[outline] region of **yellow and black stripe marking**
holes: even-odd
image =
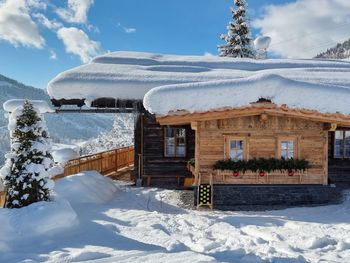
[[[205,205],[211,206],[212,200],[212,189],[211,185],[207,184],[203,184],[198,186],[198,206]]]

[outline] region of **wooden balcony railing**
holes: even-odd
[[[109,174],[130,166],[134,164],[134,147],[132,146],[98,153],[81,157],[76,159],[70,160],[66,165],[64,169],[64,173],[56,176],[53,179],[55,180],[84,171],[89,170],[95,170],[104,175]],[[0,191],[0,207],[3,207],[5,200],[6,193]]]
[[[134,148],[135,147],[131,146],[98,153],[81,157],[76,159],[70,160],[66,165],[63,174],[59,175],[54,178],[55,180],[64,177],[84,171],[89,170],[95,170],[102,174],[102,175],[106,175],[119,170],[130,166],[134,164]]]

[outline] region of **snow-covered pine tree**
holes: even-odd
[[[46,201],[50,199],[50,193],[54,184],[50,177],[50,171],[54,164],[52,157],[49,151],[51,146],[45,122],[40,114],[27,99],[23,105],[12,112],[9,117],[9,127],[11,139],[11,149],[10,153],[6,154],[6,165],[1,169],[0,174],[6,188],[7,192],[6,202],[5,206],[8,208],[20,208],[39,201]]]
[[[234,4],[236,5],[236,9],[230,7],[232,15],[232,19],[227,27],[229,33],[223,34],[219,37],[227,43],[218,46],[219,55],[223,57],[248,58],[254,58],[254,50],[252,47],[252,40],[250,35],[250,31],[246,16],[246,0],[234,0]]]

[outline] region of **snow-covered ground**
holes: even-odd
[[[179,192],[167,190],[136,188],[120,183],[114,183],[92,171],[60,180],[56,185],[57,195],[53,203],[38,203],[19,210],[0,209],[0,262],[149,262],[310,262],[349,262],[350,254],[350,198],[346,199],[343,204],[322,207],[300,208],[266,212],[227,212],[203,210],[202,211],[182,209],[179,205]]]

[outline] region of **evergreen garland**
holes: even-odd
[[[232,19],[229,23],[228,28],[227,26],[228,32],[227,34],[221,34],[220,38],[227,43],[217,46],[221,57],[225,57],[246,58],[254,58],[254,52],[251,44],[252,40],[250,36],[250,31],[246,17],[246,0],[234,0],[234,4],[236,5],[236,10],[231,6]]]
[[[192,166],[195,167],[195,158],[192,158],[188,160],[187,163],[188,166]]]
[[[288,171],[303,172],[310,168],[310,165],[308,161],[304,159],[284,159],[268,158],[270,159],[262,158],[255,158],[250,160],[230,160],[232,159],[225,160],[221,160],[216,162],[213,167],[216,170],[228,170],[245,173],[247,171],[257,172],[260,171],[268,172],[277,171]]]
[[[26,100],[23,106],[18,108],[11,114],[9,128],[11,132],[11,152],[6,155],[7,160],[5,166],[2,168],[0,173],[7,191],[6,202],[5,206],[8,208],[18,208],[29,205],[35,202],[42,201],[46,201],[50,199],[50,191],[53,186],[53,182],[50,178],[48,170],[53,167],[54,163],[52,157],[49,152],[49,140],[44,121],[41,118],[30,102]]]

